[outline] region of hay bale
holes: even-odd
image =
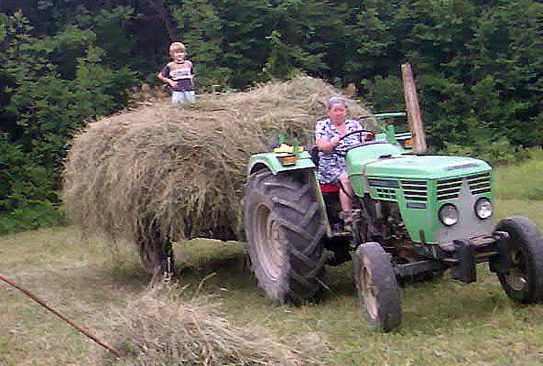
[[[321,80],[303,76],[287,82],[270,83],[246,92],[199,96],[199,101],[195,105],[173,106],[166,102],[105,118],[92,124],[74,139],[65,166],[63,199],[72,220],[88,233],[103,231],[113,239],[120,238],[135,242],[141,247],[146,245],[157,248],[172,240],[200,237],[228,240],[241,238],[241,201],[248,159],[252,154],[267,151],[267,140],[279,133],[298,138],[302,143],[311,144],[315,121],[325,115],[326,110],[322,102],[338,92]],[[368,115],[367,111],[353,100],[349,100],[350,113],[354,116]]]
[[[328,352],[328,347],[322,339],[314,339],[312,346],[317,352],[306,345],[297,345],[297,349],[275,340],[269,332],[260,327],[250,327],[244,328],[232,326],[221,310],[218,303],[213,303],[202,297],[188,300],[175,295],[172,291],[166,292],[153,291],[131,303],[118,313],[115,329],[112,335],[113,345],[123,356],[117,360],[108,353],[103,356],[104,363],[110,365],[278,365],[319,365],[318,356],[322,357],[324,352]]]

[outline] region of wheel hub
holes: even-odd
[[[378,310],[377,301],[375,293],[375,285],[373,281],[370,269],[370,264],[366,257],[363,260],[363,267],[361,273],[361,281],[364,299],[366,307],[368,314],[371,318],[376,318],[378,315]]]
[[[510,263],[513,267],[509,274],[506,277],[509,284],[513,290],[517,291],[521,291],[525,289],[527,285],[526,272],[525,268],[524,257],[522,253],[518,247],[511,247],[509,253],[509,257]]]
[[[267,277],[272,281],[276,281],[281,277],[284,259],[284,254],[281,248],[281,241],[280,232],[277,224],[272,215],[270,209],[265,205],[263,204],[258,206],[255,213],[256,217],[256,244],[257,254],[260,260],[263,269]]]
[[[516,291],[521,291],[526,287],[527,283],[527,281],[523,274],[516,271],[512,271],[507,277],[507,279],[512,289]]]

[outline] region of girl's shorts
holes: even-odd
[[[173,104],[182,103],[194,103],[196,100],[195,96],[195,92],[193,91],[177,92],[175,90],[172,94],[172,102]]]

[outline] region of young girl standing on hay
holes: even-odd
[[[195,102],[195,94],[193,88],[194,73],[193,72],[193,66],[191,62],[185,59],[186,53],[186,49],[183,43],[179,42],[174,42],[169,46],[169,51],[172,61],[165,65],[163,69],[157,75],[160,80],[169,85],[172,92],[172,104],[190,102],[191,103]]]

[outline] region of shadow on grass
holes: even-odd
[[[243,254],[229,257],[217,257],[207,258],[207,261],[200,263],[196,266],[188,265],[177,267],[178,273],[178,279],[181,284],[195,285],[212,291],[225,288],[231,290],[248,288],[256,286],[254,282],[254,277]]]
[[[485,325],[492,324],[498,318],[509,315],[515,304],[510,301],[502,291],[500,287],[493,282],[490,274],[485,274],[484,279],[480,282],[468,285],[464,285],[452,280],[445,278],[415,286],[409,286],[404,289],[403,298],[403,324],[402,329],[406,331],[413,331],[434,334],[440,333],[451,328],[479,325]]]
[[[452,329],[469,326],[488,326],[496,323],[496,319],[512,317],[517,308],[503,293],[494,276],[486,270],[482,270],[479,282],[469,285],[462,285],[445,277],[434,281],[408,285],[402,289],[403,324],[394,334],[408,334],[413,332],[423,334],[439,334]],[[239,245],[230,245],[219,242],[201,243],[177,247],[175,252],[179,285],[188,296],[197,292],[203,294],[220,296],[231,307],[240,307],[248,311],[260,311],[269,307],[270,311],[276,310],[272,302],[268,300],[257,286],[255,278],[249,268],[243,247]],[[103,297],[117,292],[124,293],[139,293],[147,288],[152,278],[136,260],[120,262],[102,262],[93,267],[84,267],[73,271],[65,276],[78,277],[69,286],[103,290]],[[310,318],[317,317],[338,306],[343,306],[345,311],[355,313],[359,312],[357,296],[352,275],[352,264],[346,263],[338,267],[326,267],[327,273],[323,279],[324,287],[319,294],[314,307],[306,308],[301,314],[310,309]]]
[[[317,303],[325,303],[333,301],[339,297],[357,297],[356,290],[352,273],[352,264],[348,262],[336,267],[326,267],[326,272],[323,278],[324,288],[319,293],[318,299]]]
[[[251,278],[251,274],[245,263],[245,256],[239,246],[227,245],[217,241],[199,241],[205,244],[200,246],[197,241],[192,241],[190,245],[183,246],[175,250],[176,269],[178,283],[183,286],[207,288],[208,287],[249,287],[253,284],[246,278]],[[146,271],[134,256],[124,256],[118,260],[108,260],[73,270],[66,274],[65,281],[71,281],[74,286],[101,288],[107,290],[137,293],[147,289],[153,278],[152,274]]]
[[[143,269],[138,263],[130,263],[116,264],[109,262],[104,262],[70,270],[69,272],[56,273],[52,279],[60,286],[64,288],[76,289],[82,294],[89,293],[97,296],[107,294],[113,294],[136,293],[141,291],[147,287],[150,281],[152,276],[143,270]]]
[[[530,307],[515,304],[504,294],[495,276],[486,269],[481,267],[479,281],[473,284],[465,285],[450,279],[448,272],[444,277],[424,282],[406,284],[401,290],[403,321],[401,327],[391,333],[401,335],[414,333],[431,335],[447,333],[452,329],[471,327],[491,327],[497,324],[505,324],[530,313]],[[351,276],[352,266],[348,263],[328,271],[326,283],[329,287],[322,291],[318,305],[325,307],[336,304],[338,299],[348,300],[353,307],[352,311],[363,311],[359,306],[354,282]],[[360,316],[360,322],[365,324],[365,319]]]

